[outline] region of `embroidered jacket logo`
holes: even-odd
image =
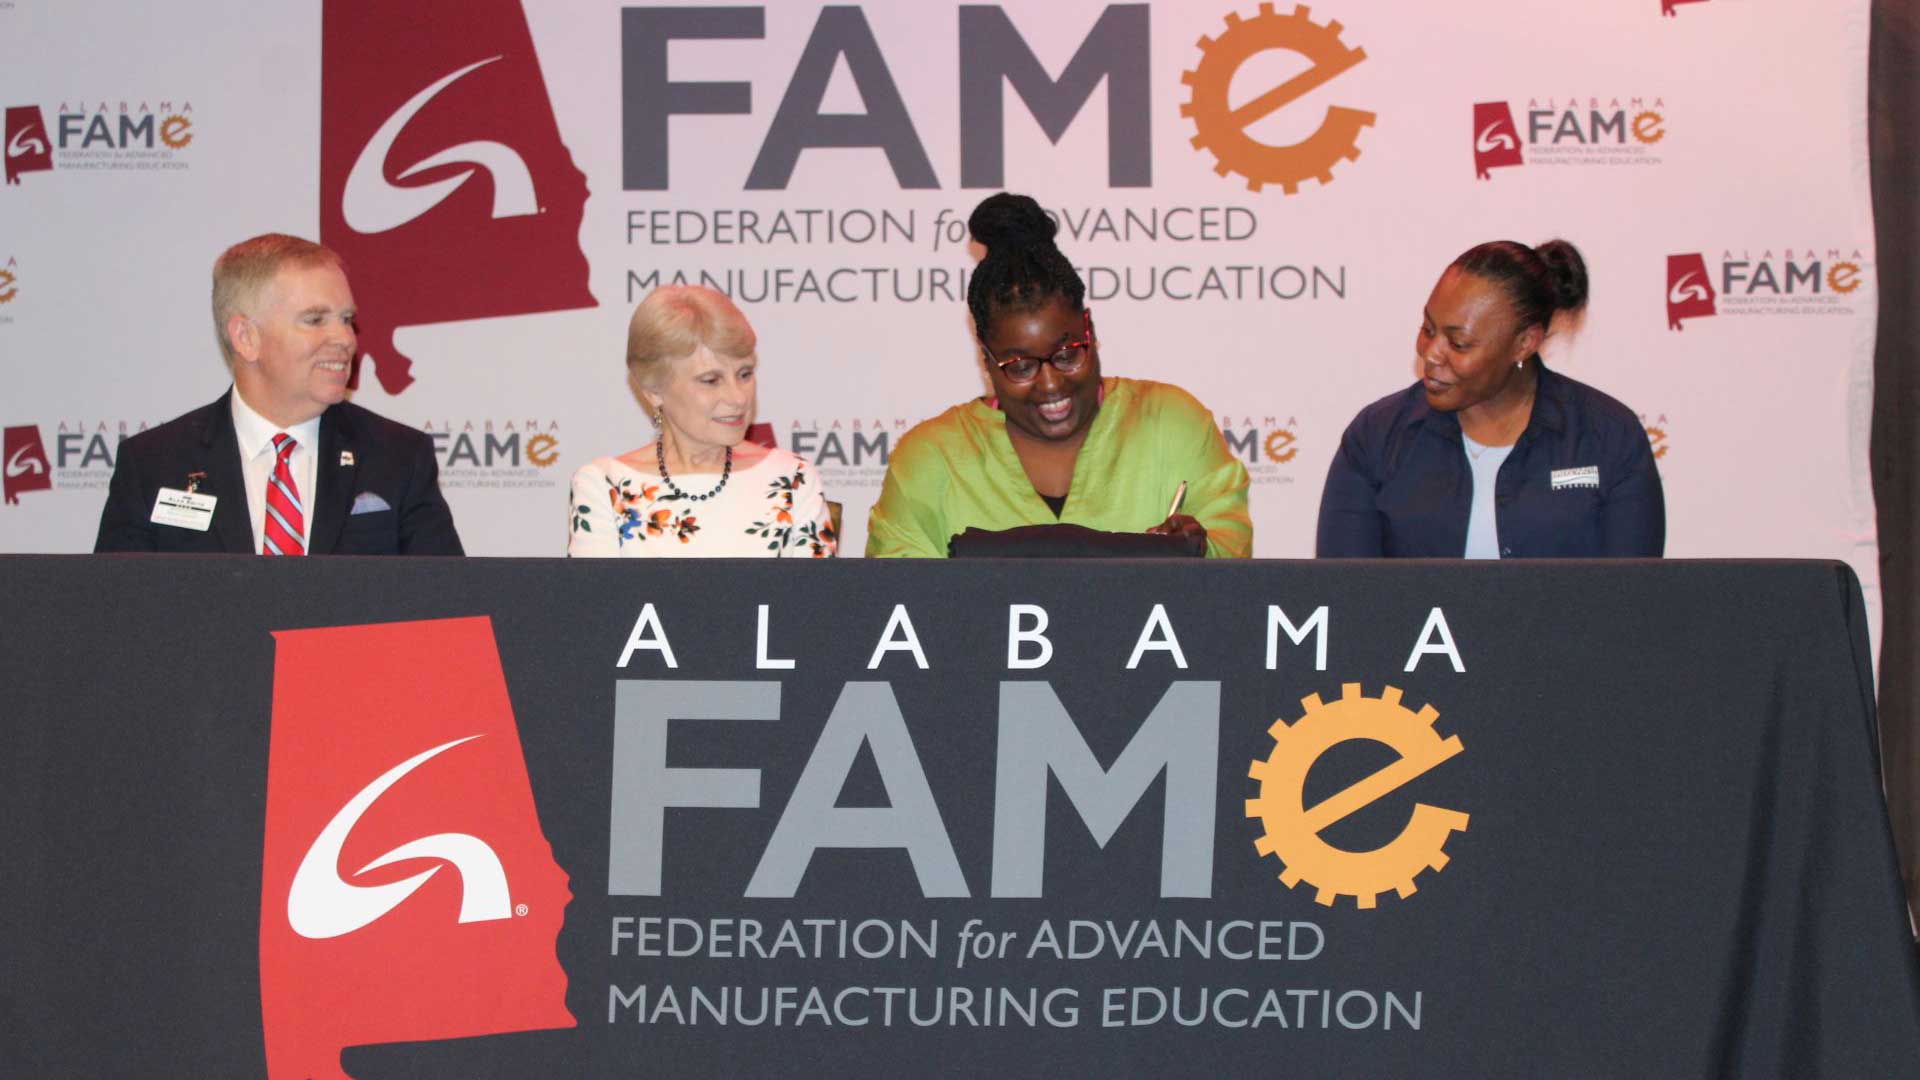
[[[462,899],[457,922],[468,923],[511,917],[506,873],[492,848],[474,836],[458,833],[437,834],[400,845],[366,864],[354,876],[408,859],[432,858],[445,861],[402,880],[375,886],[357,886],[339,877],[338,866],[345,843],[355,824],[386,791],[417,768],[443,752],[482,736],[475,735],[447,742],[409,758],[364,787],[327,823],[301,862],[288,895],[287,916],[294,931],[309,939],[335,938],[362,928],[396,908],[447,864],[451,864],[462,879]]]
[[[469,73],[501,59],[498,55],[468,65],[442,77],[411,98],[381,125],[354,163],[343,192],[342,211],[347,224],[361,234],[375,234],[398,228],[430,211],[475,174],[473,168],[447,178],[417,186],[401,187],[386,181],[385,167],[388,156],[404,129],[437,94]],[[530,172],[521,156],[503,143],[485,140],[464,143],[428,156],[396,174],[400,180],[440,166],[468,164],[485,169],[492,176],[493,192],[493,219],[537,214],[539,209]]]

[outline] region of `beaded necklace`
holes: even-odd
[[[732,448],[728,447],[725,452],[722,472],[719,481],[713,489],[703,494],[695,495],[683,491],[670,476],[667,467],[664,448],[664,431],[661,438],[656,441],[658,469],[659,474],[672,496],[694,502],[705,501],[719,494],[726,486],[730,476],[732,461]]]

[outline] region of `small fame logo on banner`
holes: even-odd
[[[487,417],[461,420],[425,419],[417,425],[431,437],[441,466],[440,483],[445,489],[520,489],[557,487],[566,480],[552,469],[560,457],[560,426],[557,420],[524,419]]]
[[[1670,329],[1681,329],[1681,319],[1699,316],[1847,317],[1859,314],[1858,294],[1873,281],[1871,251],[1854,245],[1811,246],[1801,247],[1723,248],[1711,263],[1703,252],[1668,256],[1668,318]]]
[[[586,260],[577,238],[587,194],[586,182],[563,143],[519,0],[425,0],[400,10],[376,0],[326,0],[322,11],[321,238],[352,266],[356,291],[377,299],[360,317],[360,346],[385,392],[397,394],[413,383],[411,359],[398,353],[393,340],[397,327],[593,307]],[[449,24],[466,28],[457,36],[441,32]]]
[[[53,487],[51,467],[38,425],[6,426],[0,449],[0,458],[4,458],[4,472],[0,482],[3,487],[5,504],[18,504],[20,494],[32,491],[49,490]]]
[[[1656,415],[1650,422],[1645,414],[1641,414],[1640,418],[1648,436],[1653,456],[1656,460],[1664,459],[1670,448],[1670,422],[1668,416],[1664,413]]]
[[[341,1077],[340,1051],[345,1047],[575,1026],[554,944],[572,894],[541,829],[490,620],[482,617],[277,631],[259,933],[261,1011],[270,1077]]]
[[[1668,105],[1662,96],[1612,94],[1527,98],[1517,115],[1515,105],[1505,101],[1476,102],[1472,105],[1473,157],[1476,179],[1491,179],[1490,169],[1516,167],[1528,164],[1614,168],[1622,166],[1659,166],[1665,163],[1654,148],[1668,136]]]
[[[1333,168],[1341,161],[1359,159],[1358,137],[1377,117],[1372,112],[1341,106],[1329,107],[1319,127],[1307,139],[1292,145],[1271,145],[1250,136],[1248,128],[1361,63],[1366,57],[1364,49],[1345,46],[1340,22],[1314,23],[1305,4],[1286,15],[1277,14],[1272,3],[1262,3],[1255,17],[1244,19],[1236,12],[1225,16],[1225,30],[1216,38],[1203,36],[1198,43],[1202,57],[1193,69],[1183,73],[1181,80],[1192,92],[1180,113],[1194,122],[1193,147],[1213,154],[1216,174],[1237,173],[1252,192],[1274,183],[1293,196],[1305,180],[1314,179],[1324,186],[1334,181]],[[1235,107],[1228,95],[1238,72],[1253,57],[1272,50],[1286,50],[1304,57],[1311,66],[1304,72]]]
[[[7,107],[5,114],[4,172],[6,185],[20,185],[20,176],[28,172],[51,171],[53,167],[52,146],[41,110],[35,105]]]
[[[1698,253],[1668,255],[1666,310],[1670,330],[1683,330],[1683,319],[1716,315],[1715,292],[1711,284],[1703,256]]]
[[[833,417],[818,419],[794,419],[787,422],[787,445],[791,452],[815,466],[829,493],[862,487],[876,488],[881,487],[893,444],[910,429],[914,421],[903,417],[887,418]]]
[[[1520,136],[1507,102],[1486,102],[1473,105],[1473,147],[1475,171],[1478,179],[1490,179],[1491,168],[1523,165]]]
[[[1253,485],[1290,484],[1295,480],[1285,467],[1296,459],[1300,451],[1300,425],[1294,416],[1263,415],[1219,415],[1218,425],[1229,452],[1244,463]]]

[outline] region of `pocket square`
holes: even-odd
[[[350,512],[350,516],[373,513],[390,510],[392,506],[378,493],[368,491],[357,493]]]

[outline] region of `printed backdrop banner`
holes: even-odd
[[[6,106],[7,182],[0,190],[0,422],[9,431],[0,550],[70,552],[88,547],[119,437],[213,399],[225,385],[204,306],[211,260],[229,242],[270,228],[320,236],[347,256],[362,312],[359,402],[436,434],[448,493],[472,553],[550,555],[564,550],[568,477],[584,462],[645,444],[652,432],[623,380],[624,323],[637,300],[662,281],[710,282],[741,300],[763,343],[759,415],[780,443],[819,465],[857,553],[891,446],[914,423],[985,389],[963,296],[974,257],[964,219],[981,196],[1002,188],[1031,193],[1059,219],[1061,245],[1086,277],[1109,372],[1178,382],[1208,404],[1252,474],[1257,555],[1308,556],[1322,479],[1343,427],[1361,406],[1410,382],[1420,308],[1445,263],[1479,240],[1569,238],[1586,254],[1594,281],[1590,313],[1549,340],[1547,361],[1643,414],[1667,487],[1671,556],[1830,556],[1854,566],[1876,611],[1873,519],[1865,456],[1876,296],[1864,115],[1868,2],[1491,0],[1458,10],[1411,2],[1111,4],[1078,0],[972,5],[880,0],[863,4],[380,3],[364,0],[226,8],[12,0],[0,4],[0,105]]]
[[[0,924],[15,928],[0,989],[0,1071],[10,1076],[100,1075],[352,1077],[735,1076],[1897,1076],[1920,1055],[1920,983],[1880,795],[1861,603],[1838,563],[1200,564],[919,563],[707,563],[4,556],[0,593],[36,616],[0,627]]]

